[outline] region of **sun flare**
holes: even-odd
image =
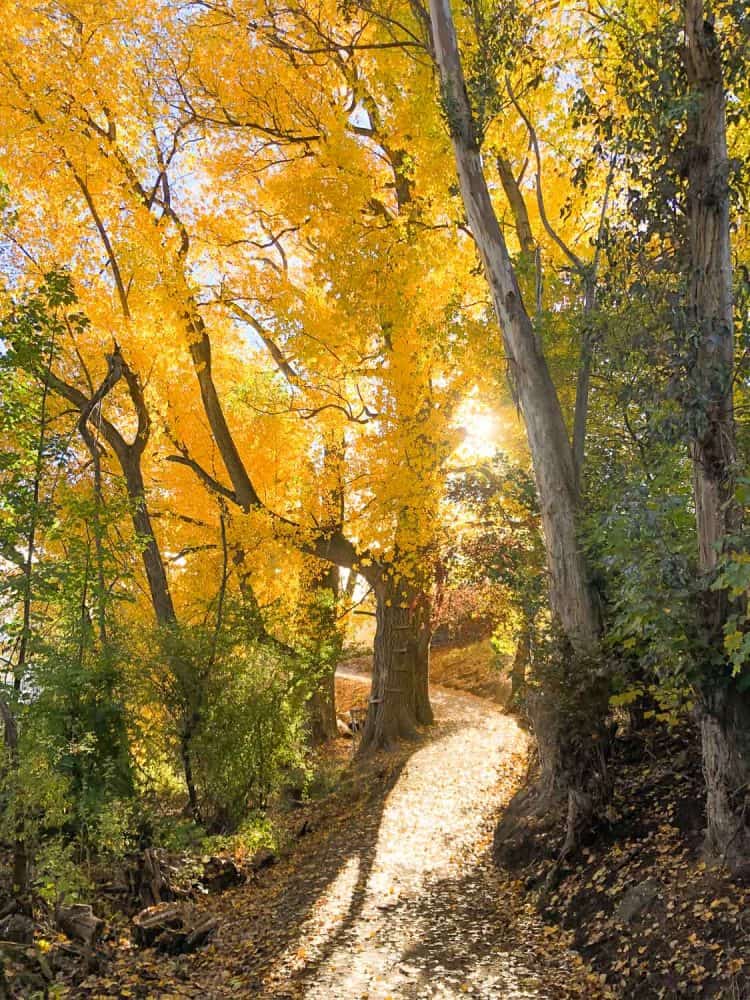
[[[463,403],[457,412],[456,427],[463,436],[454,454],[462,462],[480,459],[491,458],[498,451],[503,436],[501,419],[498,414],[489,409],[476,399],[470,398]]]

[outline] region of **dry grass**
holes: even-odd
[[[446,646],[433,648],[431,655],[431,683],[438,685],[467,692],[487,698],[501,705],[506,705],[510,698],[511,690],[509,673],[506,664],[498,665],[498,657],[492,647],[489,638],[463,646]]]

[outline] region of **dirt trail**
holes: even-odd
[[[602,996],[555,934],[543,928],[515,885],[494,869],[489,854],[492,829],[500,807],[511,796],[523,766],[527,739],[516,723],[491,702],[463,693],[432,689],[437,722],[425,739],[399,756],[377,760],[363,780],[379,790],[363,796],[333,824],[305,837],[293,857],[254,883],[205,901],[221,921],[212,944],[195,955],[172,960],[130,955],[126,977],[137,989],[124,995],[147,997],[261,997],[267,1000],[395,1000],[478,997],[487,1000],[564,1000],[575,997],[597,1000]],[[366,675],[342,672],[347,681],[368,683]],[[120,996],[104,991],[86,995]]]
[[[492,827],[500,801],[509,797],[526,749],[526,737],[513,720],[488,701],[445,689],[431,690],[438,723],[434,734],[410,756],[384,803],[374,831],[365,816],[348,833],[361,850],[352,851],[301,927],[296,948],[281,955],[268,982],[269,995],[317,1000],[478,997],[517,1000],[597,995],[571,955],[552,942],[513,886],[506,884],[492,866],[488,851]],[[368,677],[344,670],[338,676],[354,682],[369,682]]]

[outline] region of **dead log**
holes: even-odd
[[[277,863],[278,859],[274,851],[268,848],[260,848],[253,856],[250,862],[250,867],[253,872],[256,873]]]
[[[235,863],[227,858],[211,857],[204,860],[204,868],[201,883],[209,893],[215,893],[222,892],[231,887],[242,884],[245,880],[245,876]]]
[[[199,916],[189,905],[178,903],[166,903],[147,908],[133,918],[135,942],[142,948],[153,947],[160,951],[172,954],[181,954],[193,951],[205,943],[219,924],[216,918],[209,915]]]
[[[218,926],[218,921],[215,917],[207,916],[198,923],[188,935],[181,950],[185,953],[194,951],[205,943]]]
[[[22,913],[12,912],[0,919],[0,940],[25,945],[31,944],[33,940],[34,926],[33,921]]]
[[[337,722],[337,729],[339,737],[350,739],[352,739],[354,734],[348,724],[344,720],[337,716],[336,724]]]
[[[59,905],[55,912],[55,921],[57,925],[69,938],[82,942],[90,950],[98,940],[104,927],[104,921],[94,915],[91,905],[81,904],[73,904],[69,906]]]
[[[174,892],[157,854],[154,849],[148,848],[137,859],[133,883],[133,894],[140,902],[142,908],[148,908],[163,902],[174,900]]]

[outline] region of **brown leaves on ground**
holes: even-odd
[[[219,928],[208,946],[198,954],[173,957],[121,949],[103,978],[84,981],[73,995],[84,998],[130,996],[223,998],[257,996],[277,1000],[363,1000],[476,997],[491,1000],[598,997],[603,994],[582,969],[582,963],[537,918],[519,886],[496,871],[488,853],[498,807],[512,795],[525,765],[526,738],[515,722],[490,703],[468,695],[435,690],[434,699],[439,723],[422,742],[354,767],[342,791],[296,814],[313,826],[288,858],[246,885],[204,902],[219,919]]]
[[[567,930],[566,938],[604,978],[616,995],[627,1000],[696,998],[742,998],[750,992],[750,943],[747,916],[750,894],[745,878],[731,878],[726,871],[708,866],[701,858],[702,831],[705,820],[698,738],[687,727],[674,732],[658,726],[618,742],[613,766],[616,770],[615,798],[610,829],[601,832],[597,841],[585,849],[544,905],[545,916]],[[525,871],[527,882],[543,883],[550,861],[536,862]]]

